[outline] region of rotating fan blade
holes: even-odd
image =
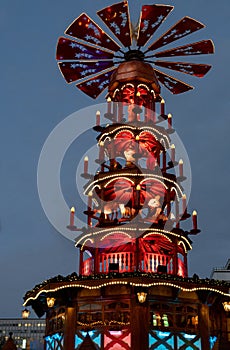
[[[154,53],[154,57],[162,57],[181,56],[197,55],[202,54],[210,54],[214,53],[214,46],[212,40],[208,39],[210,40],[205,40],[198,42],[189,44],[171,49],[159,52],[155,54]]]
[[[195,20],[187,16],[183,18],[172,27],[166,32],[158,39],[152,44],[149,46],[148,51],[152,50],[156,50],[158,48],[166,45],[170,43],[188,35],[205,27],[202,23]]]
[[[177,71],[187,74],[189,74],[200,78],[204,77],[211,68],[211,65],[203,64],[199,64],[180,62],[160,61],[155,61],[154,64],[158,66]]]
[[[68,39],[64,37],[60,37],[57,46],[56,56],[57,60],[95,60],[107,60],[111,59],[112,60],[114,56],[113,54],[108,52],[101,49],[95,48],[91,46],[85,44],[81,44],[75,41]]]
[[[65,34],[72,36],[76,38],[102,47],[108,49],[112,51],[119,51],[120,47],[117,43],[110,38],[88,15],[84,13],[74,20],[74,22],[66,29]]]
[[[154,70],[158,80],[169,90],[174,94],[177,94],[185,92],[190,90],[194,88],[193,87],[173,77],[155,69]]]
[[[114,66],[113,61],[107,61],[89,62],[85,61],[79,62],[71,61],[73,62],[59,62],[58,65],[61,72],[67,83],[71,83],[81,79],[85,79],[86,77],[103,71]]]
[[[76,87],[78,88],[89,96],[95,99],[96,98],[101,94],[104,89],[108,86],[110,81],[110,77],[112,73],[116,68],[114,67],[108,72],[100,74],[97,76],[87,80],[84,82],[77,84]]]
[[[152,36],[158,28],[166,18],[172,10],[173,10],[174,6],[164,5],[143,5],[141,15],[138,32],[137,46],[144,46],[150,40]]]
[[[101,19],[125,47],[129,47],[132,43],[130,26],[131,26],[129,13],[128,6],[128,2],[125,0],[123,1],[105,8],[97,12],[98,15]]]

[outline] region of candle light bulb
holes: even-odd
[[[71,207],[71,213],[75,213],[75,207]]]
[[[96,125],[99,126],[100,124],[100,115],[101,115],[100,111],[97,111],[96,114]]]
[[[164,115],[165,113],[165,101],[163,98],[161,101],[161,115]]]
[[[171,160],[174,164],[175,160],[175,145],[173,144],[170,146],[171,150]]]
[[[136,190],[139,191],[141,190],[141,186],[139,184],[136,186]]]
[[[195,230],[197,230],[197,212],[194,210],[192,214],[193,228]]]
[[[101,148],[102,147],[104,146],[104,142],[102,141],[101,140],[99,144]]]
[[[88,194],[88,196],[92,197],[93,195],[92,191],[91,190]]]
[[[140,97],[140,93],[139,90],[136,94],[137,97]]]
[[[135,141],[139,141],[140,139],[140,138],[138,134],[135,139],[137,140]]]
[[[88,160],[89,160],[87,155],[86,157],[85,155],[84,162],[84,174],[88,174]]]
[[[168,116],[168,128],[170,129],[172,126],[172,114],[169,113]]]
[[[107,99],[108,104],[110,101],[111,103],[111,99],[110,95]]]
[[[183,160],[181,158],[179,161],[179,165],[183,165]]]
[[[183,213],[186,213],[187,209],[186,198],[187,200],[186,194],[183,194],[182,197],[182,207]]]

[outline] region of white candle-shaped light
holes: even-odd
[[[165,113],[165,101],[163,98],[161,101],[161,115],[164,115]]]
[[[179,176],[182,177],[183,177],[183,161],[181,158],[179,161]]]
[[[139,207],[140,203],[140,194],[141,186],[138,184],[136,187],[136,206]]]
[[[172,127],[172,114],[169,113],[168,116],[168,129],[171,129]]]
[[[197,212],[194,210],[192,214],[193,225],[193,229],[196,230],[197,230]]]
[[[88,157],[87,155],[84,159],[84,174],[88,174]]]
[[[175,146],[173,143],[170,148],[171,148],[171,160],[174,164],[175,160]]]
[[[186,194],[183,194],[182,197],[182,210],[184,214],[186,211],[187,205],[186,201],[187,202]]]
[[[102,140],[99,145],[99,159],[102,163],[104,160],[104,143]]]
[[[107,113],[110,114],[111,114],[111,99],[109,96],[107,99]]]
[[[140,138],[138,134],[135,138],[135,142],[136,140],[135,145],[135,150],[138,155],[139,151],[139,142]]]
[[[93,193],[90,191],[88,194],[88,210],[91,210],[92,206],[92,199]]]
[[[139,90],[136,94],[135,104],[139,105],[140,101],[140,94]]]
[[[96,125],[99,126],[100,124],[100,111],[97,111],[96,114]]]
[[[70,226],[74,226],[74,219],[75,213],[75,209],[73,206],[70,210]]]

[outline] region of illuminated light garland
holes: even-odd
[[[155,94],[155,91],[153,90],[149,91],[155,96],[153,97],[157,96]]]
[[[177,284],[168,282],[163,282],[143,283],[139,283],[117,280],[119,281],[112,281],[104,283],[102,283],[96,286],[90,286],[86,285],[81,282],[73,284],[69,284],[61,286],[52,289],[43,289],[38,292],[35,296],[36,297],[31,297],[27,298],[23,305],[24,306],[31,300],[36,300],[39,296],[40,294],[45,293],[50,293],[55,292],[68,288],[78,288],[76,287],[85,288],[91,290],[99,289],[103,287],[114,285],[128,285],[136,287],[145,287],[147,288],[157,286],[165,286],[177,288],[185,292],[193,292],[203,290],[211,291],[222,295],[230,298],[230,294],[229,293],[225,293],[217,289],[210,287],[200,287],[188,288],[184,288]]]
[[[170,146],[169,137],[165,134],[152,127],[148,126],[142,126],[144,127],[139,127],[140,130],[147,130],[151,133],[149,130],[152,130],[167,140],[168,144],[168,149]],[[154,135],[156,134],[152,134],[157,138],[158,142],[159,141],[157,137]]]
[[[160,139],[160,143],[163,145],[164,149],[167,149],[167,147],[164,139],[162,139],[164,138]],[[169,148],[169,147],[168,146],[168,148]]]
[[[169,241],[172,243],[172,241],[169,237],[162,233],[156,233],[156,235],[159,235],[164,237]],[[148,233],[150,234],[146,234],[146,235],[142,237],[144,238],[149,237],[147,236],[154,234],[152,233]]]
[[[125,174],[112,174],[104,177],[100,179],[95,180],[85,189],[84,193],[86,196],[88,191],[93,191],[93,190],[96,186],[97,183],[100,182],[104,181],[108,179],[114,178],[114,180],[117,176],[118,180],[121,176],[122,175],[122,177],[129,177],[127,176],[134,177],[145,177],[142,181],[145,181],[146,177],[149,177],[150,179],[154,179],[160,181],[157,179],[161,179],[162,181],[166,181],[173,184],[174,186],[178,188],[178,191],[182,197],[183,193],[179,185],[174,181],[165,177],[159,175],[153,174],[143,174],[145,173],[140,174],[128,173],[123,173]],[[99,186],[98,184],[99,188],[102,188]]]
[[[150,91],[150,89],[147,85],[143,84],[139,84],[138,86],[137,84],[137,88],[141,87],[139,88],[143,87],[147,89],[146,90]]]
[[[121,91],[117,88],[114,92],[112,96],[114,98],[115,97],[117,92],[119,92]]]
[[[119,135],[123,133],[125,131],[123,130],[122,130],[116,134],[114,138],[117,139]],[[134,133],[131,131],[128,132],[132,135],[133,138],[135,138]],[[122,138],[125,139],[127,138]]]
[[[171,235],[178,237],[181,237],[179,238],[184,239],[189,246],[192,251],[192,247],[191,245],[187,239],[187,238],[173,232],[169,231],[162,230],[158,229],[153,229],[149,228],[151,229],[139,229],[139,230],[146,231],[150,231],[152,230],[153,232],[157,231],[155,232],[161,232]],[[142,237],[145,238],[152,233],[147,233],[147,234]]]
[[[125,179],[129,182],[134,185],[136,183],[134,181],[129,178],[121,176],[119,176],[118,179]],[[114,181],[116,181],[116,179],[111,179],[111,180],[107,182],[104,186],[105,189],[110,183],[112,183]]]
[[[171,193],[174,189],[176,193],[176,197],[179,202],[180,198],[178,195],[177,190],[175,187],[172,187],[170,191]],[[181,190],[181,194],[182,196],[182,192]],[[180,188],[180,187],[179,186],[179,188]]]
[[[100,240],[101,241],[105,239],[107,237],[111,235],[117,234],[121,234],[126,236],[130,238],[131,240],[132,236],[127,233],[122,232],[118,231],[116,232],[109,233],[103,236]]]
[[[144,182],[149,180],[153,180],[153,178],[151,177],[147,178],[144,178],[141,182],[140,180],[140,185],[143,184],[144,184]],[[164,189],[168,189],[167,185],[162,181],[158,179],[155,179],[155,181],[160,182],[163,186],[164,187],[166,188]]]
[[[179,241],[178,244],[178,246],[181,245],[183,246],[185,253],[187,253],[187,250],[185,245],[183,241]]]
[[[122,90],[127,87],[131,87],[134,88],[135,87],[134,84],[128,83],[124,85],[121,87],[121,91]]]
[[[105,322],[107,321],[102,322],[104,321],[97,321],[90,323],[83,323],[79,321],[77,321],[77,325],[78,324],[81,326],[86,327],[90,326],[91,327],[95,325],[100,325],[109,326],[114,324],[123,326],[127,326],[130,325],[130,322],[127,322],[127,323],[114,320],[109,321]]]
[[[115,133],[119,130],[122,130],[119,132],[123,132],[129,130],[136,130],[134,131],[142,130],[147,131],[152,134],[155,138],[156,140],[160,142],[159,138],[154,134],[157,134],[166,139],[167,141],[167,148],[170,148],[170,144],[169,139],[167,135],[152,127],[148,126],[136,127],[129,125],[125,126],[123,125],[115,128],[111,131],[102,134],[102,135],[98,141],[98,146],[102,140],[107,138],[110,135]],[[152,131],[152,132],[150,131],[151,129]]]
[[[139,227],[133,228],[129,228],[131,227],[125,228],[125,227],[120,231],[120,234],[124,234],[126,233],[121,231],[132,231],[136,233],[136,231],[151,231],[142,237],[144,238],[148,237],[150,235],[157,234],[162,235],[166,234],[178,237],[181,239],[185,240],[185,241],[188,245],[191,251],[192,249],[192,247],[187,238],[182,236],[178,234],[173,232],[160,229],[140,228]],[[98,235],[105,232],[109,231],[110,234],[115,233],[116,233],[118,229],[116,228],[108,228],[110,229],[106,229],[90,233],[91,234],[87,234],[79,239],[75,245],[76,246],[87,237],[92,236]]]
[[[81,249],[82,251],[87,241],[90,241],[93,245],[94,241],[94,240],[90,238],[86,239],[82,245]]]

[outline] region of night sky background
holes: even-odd
[[[45,215],[39,200],[37,188],[37,166],[40,152],[46,139],[55,126],[70,114],[95,102],[74,87],[66,84],[59,71],[55,59],[55,52],[57,40],[72,21],[84,11],[98,23],[102,24],[95,11],[114,3],[109,0],[62,1],[58,0],[21,1],[1,0],[0,10],[1,64],[1,120],[0,175],[0,220],[1,224],[0,239],[0,317],[20,317],[24,293],[42,281],[59,274],[67,275],[77,270],[77,251],[74,247],[74,243],[64,237],[54,229]],[[197,58],[190,57],[188,61],[212,64],[213,68],[204,79],[196,78],[181,74],[177,77],[195,86],[195,90],[184,94],[173,96],[163,87],[161,94],[166,100],[168,113],[173,113],[174,125],[188,152],[192,169],[192,192],[189,203],[190,210],[197,209],[199,225],[202,230],[199,236],[193,237],[193,249],[189,256],[189,275],[196,273],[201,277],[209,277],[213,267],[223,266],[230,257],[229,200],[229,170],[230,122],[229,117],[230,45],[229,24],[230,0],[213,1],[197,0],[160,1],[158,2],[164,4],[175,5],[175,9],[156,33],[156,38],[182,17],[187,15],[201,21],[207,27],[187,37],[185,43],[212,38],[216,48],[215,55],[201,56]],[[90,140],[82,138],[81,149],[72,148],[63,160],[62,182],[65,199],[69,206],[75,205],[80,210],[84,210],[83,203],[77,203],[77,192],[75,181],[77,159],[75,155],[86,151]],[[142,4],[153,4],[152,1],[129,0],[132,18],[136,20]],[[104,103],[104,93],[95,103]],[[92,127],[96,119],[92,114]],[[174,46],[182,45],[179,40]],[[66,215],[66,225],[70,218]],[[93,141],[97,134],[92,133]]]

